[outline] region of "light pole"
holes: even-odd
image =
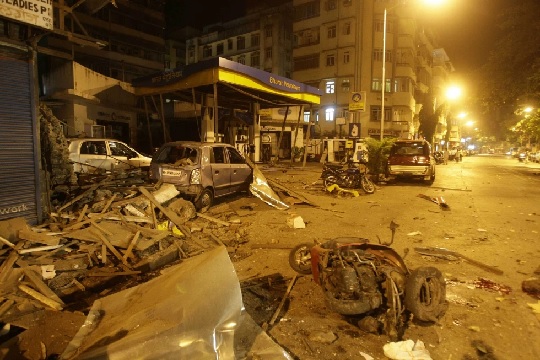
[[[386,56],[386,47],[387,25],[387,10],[385,6],[384,10],[383,21],[383,40],[382,63],[382,82],[381,101],[381,105],[380,128],[380,140],[382,143],[384,136],[385,106],[385,96],[386,70],[385,66]]]

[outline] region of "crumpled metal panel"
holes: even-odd
[[[252,194],[256,196],[268,204],[280,210],[285,210],[290,207],[279,198],[279,197],[272,189],[269,185],[265,177],[262,173],[257,166],[253,166],[253,181],[250,186],[250,190]]]
[[[239,282],[234,268],[225,247],[221,247],[189,259],[175,266],[166,269],[164,274],[148,282],[95,301],[85,323],[63,353],[61,359],[105,359],[113,360],[158,359],[162,360],[173,359],[234,359],[234,333],[242,319],[243,306]]]

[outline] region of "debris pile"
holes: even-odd
[[[82,186],[52,200],[53,210],[45,223],[32,227],[21,217],[0,222],[0,325],[16,325],[18,332],[28,332],[40,322],[46,312],[63,310],[62,313],[86,311],[95,299],[144,282],[158,275],[158,269],[183,259],[195,256],[218,246],[224,246],[232,258],[238,247],[245,239],[245,229],[233,212],[222,212],[215,216],[197,213],[192,203],[179,197],[179,193],[173,185],[140,183],[141,179],[126,173],[109,175],[93,185]],[[55,347],[44,340],[40,340],[48,356]],[[0,341],[5,342],[5,336],[11,337],[8,329]],[[67,342],[72,338],[66,334]]]

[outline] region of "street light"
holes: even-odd
[[[386,48],[387,26],[387,9],[385,5],[384,9],[383,22],[383,40],[382,63],[382,81],[381,100],[380,135],[380,141],[382,142],[384,135],[385,107],[385,98],[386,76],[386,68],[385,64],[386,60]],[[445,2],[447,0],[423,0],[424,3],[428,5],[439,5]],[[400,5],[399,3],[390,8],[390,10]],[[407,1],[403,0],[403,4]]]

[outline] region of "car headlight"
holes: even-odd
[[[190,183],[193,184],[201,184],[201,174],[200,169],[195,169],[191,171]]]

